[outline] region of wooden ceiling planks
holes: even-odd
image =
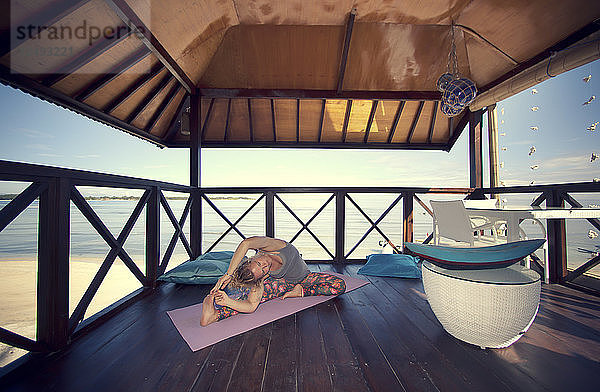
[[[324,0],[310,3],[305,1],[297,0],[284,1],[272,0],[243,1],[237,0],[232,0],[239,16],[239,24],[297,25],[343,25],[347,17],[348,12],[353,6],[353,0]]]
[[[472,2],[457,16],[456,23],[468,26],[490,41],[519,62],[525,61],[549,47],[590,22],[590,18],[594,19],[600,17],[600,2],[596,1],[575,0],[571,1],[552,0],[544,1],[526,1],[512,0],[507,2],[484,1]]]
[[[326,102],[322,128],[321,142],[331,142],[338,143],[342,142],[343,132],[343,127],[346,111],[347,104],[346,100],[328,100]]]
[[[278,99],[274,101],[275,119],[276,141],[294,142],[296,141],[297,121],[297,101],[294,99]]]
[[[161,67],[161,71],[157,73],[154,77],[138,89],[123,102],[113,109],[110,114],[125,121],[128,117],[144,100],[151,92],[164,78],[169,76],[169,72],[165,69]]]
[[[356,143],[361,143],[364,141],[364,137],[366,133],[366,128],[373,104],[373,100],[352,100],[352,106],[348,123],[345,142]]]
[[[277,0],[261,0],[251,1],[233,0],[241,24],[302,25],[343,25],[347,18],[348,12],[353,8],[357,8],[357,21],[374,23],[448,24],[450,15],[457,15],[471,0],[449,0],[430,2],[415,0],[396,2],[385,0],[323,0],[315,2],[309,2],[298,0],[281,1]]]
[[[341,51],[344,35],[344,26],[301,26],[239,25],[229,29],[222,43],[200,81],[201,87],[240,88],[317,89],[334,89],[336,85]],[[320,54],[316,60],[315,53]]]
[[[90,26],[98,26],[115,29],[122,24],[119,18],[114,15],[102,0],[92,0],[77,7],[70,13],[55,21],[53,25],[43,31],[32,39],[27,39],[8,55],[4,56],[2,60],[9,61],[15,71],[33,76],[35,80],[40,81],[46,77],[60,70],[71,59],[78,54],[86,51],[95,40],[86,28]],[[30,36],[29,30],[21,31],[21,35]]]
[[[233,1],[189,0],[172,1],[156,0],[128,0],[127,2],[144,23],[178,63],[196,85],[220,44],[226,31],[231,27],[239,24]]]
[[[221,142],[225,139],[225,133],[227,118],[227,114],[229,103],[229,99],[215,98],[210,113],[210,114],[207,118],[203,136],[201,140]]]
[[[248,108],[248,100],[243,98],[238,98],[236,99],[231,99],[231,106],[229,118],[228,140],[232,142],[250,142],[251,137],[250,134],[250,118]]]
[[[159,133],[159,129],[155,129],[157,123],[160,119],[167,108],[173,101],[178,92],[182,86],[173,79],[166,87],[163,94],[158,94],[154,97],[152,102],[155,106],[149,105],[148,108],[141,114],[146,118],[138,118],[141,122],[145,122],[143,129],[150,134],[154,130]],[[158,105],[154,103],[158,101]]]
[[[142,101],[126,119],[127,122],[141,129],[145,129],[153,114],[158,108],[161,102],[166,95],[171,87],[175,84],[175,80],[173,76],[167,73],[161,80],[159,84],[146,95]]]
[[[73,72],[66,74],[64,78],[54,84],[53,87],[62,92],[68,95],[73,96],[87,86],[100,75],[103,75],[110,71],[112,66],[116,63],[120,62],[127,58],[132,52],[136,52],[143,46],[139,40],[133,36],[129,36],[128,38],[113,47],[93,60],[82,66]]]
[[[426,143],[430,128],[431,114],[431,109],[434,104],[433,102],[420,101],[412,123],[406,141],[408,143]]]
[[[431,143],[447,143],[450,137],[451,133],[450,122],[450,118],[446,117],[441,111],[441,105],[438,105],[437,109],[436,120],[434,126],[433,132],[431,136]]]
[[[344,84],[345,90],[386,90],[409,91],[428,91],[435,90],[435,84],[439,75],[447,71],[447,62],[450,45],[449,26],[421,26],[361,23],[355,23],[350,48]],[[463,41],[459,41],[456,46],[460,61],[466,58],[466,52]],[[469,75],[469,67],[464,61],[460,71],[465,75]]]
[[[484,64],[487,66],[479,66],[471,68],[471,76],[473,80],[480,81],[476,84],[480,87],[483,85],[481,81],[493,80],[511,70],[515,66],[508,58],[488,44],[466,32],[464,35],[467,49],[469,62],[473,64]]]
[[[319,138],[319,130],[321,123],[322,100],[310,99],[306,99],[304,100],[300,100],[300,117],[299,122],[300,142],[318,142]]]
[[[391,143],[405,143],[407,142],[410,130],[413,123],[417,114],[418,109],[420,105],[420,101],[405,101],[403,109],[398,121]]]
[[[396,112],[397,112],[400,101],[393,101],[383,100],[378,103],[368,137],[368,142],[382,143],[386,143],[392,128]]]
[[[120,62],[116,64],[103,74],[98,75],[75,94],[74,99],[81,101],[85,101],[94,96],[108,87],[110,83],[118,79],[122,76],[131,75],[131,70],[143,63],[145,59],[150,65],[151,58],[151,52],[143,46],[136,51],[130,54]],[[145,72],[149,72],[150,68],[149,65],[145,65]],[[113,82],[113,86],[118,86],[119,90],[122,89],[121,85]],[[96,103],[95,106],[100,107],[104,105]]]
[[[268,99],[252,99],[251,107],[252,113],[252,121],[253,137],[256,142],[274,141],[273,115],[271,105],[272,100]]]
[[[185,100],[187,95],[185,90],[182,86],[177,83],[175,86],[177,87],[177,91],[172,99],[168,100],[168,103],[156,121],[155,125],[150,128],[148,132],[163,139],[165,139],[167,135],[166,134],[171,123],[182,100]]]

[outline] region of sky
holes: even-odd
[[[590,181],[600,177],[600,159],[590,163],[592,153],[600,154],[600,123],[596,131],[585,130],[600,119],[600,61],[596,61],[535,85],[536,95],[529,89],[498,103],[500,161],[504,163],[500,171],[500,179],[505,186],[551,183]],[[202,149],[202,186],[443,186],[464,187],[469,185],[468,171],[467,128],[450,152],[424,151],[278,149]],[[187,149],[162,149],[131,135],[3,85],[0,89],[0,136],[0,159],[95,171],[185,184],[189,184],[189,154]],[[11,193],[23,188],[22,184],[0,182],[0,193]],[[485,185],[489,185],[487,158],[487,135],[484,135]],[[582,105],[593,95],[599,97],[587,105]],[[484,114],[484,134],[487,134],[487,119]],[[593,77],[586,83],[582,79],[589,75]],[[529,155],[530,147],[535,147],[535,153]],[[536,132],[529,127],[539,127]],[[529,167],[538,165],[535,171]]]

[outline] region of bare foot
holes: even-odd
[[[202,313],[200,323],[201,326],[206,326],[216,321],[217,321],[217,312],[214,306],[214,297],[212,294],[208,294],[203,301]]]
[[[284,294],[281,298],[282,299],[296,297],[303,297],[303,289],[301,285],[300,284],[296,284],[292,290]]]

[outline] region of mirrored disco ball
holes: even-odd
[[[438,79],[436,85],[437,85],[437,89],[441,92],[445,91],[448,84],[448,83],[454,79],[453,75],[449,73],[443,73]]]
[[[442,102],[440,109],[444,115],[445,115],[449,117],[453,117],[457,115],[462,111],[464,107],[462,106],[455,107],[445,104],[447,103]]]
[[[474,99],[477,93],[476,85],[470,80],[466,78],[461,78],[459,79],[455,79],[451,81],[447,84],[446,89],[444,93],[444,97],[448,94],[448,100],[443,100],[447,103],[452,106],[456,106],[456,104],[462,105],[463,107],[469,105]]]

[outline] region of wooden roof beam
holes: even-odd
[[[347,130],[349,122],[349,118],[351,113],[352,104],[352,100],[347,100],[346,104],[346,108],[344,120],[342,130],[342,143],[345,143],[347,134]]]
[[[378,104],[378,100],[373,100],[372,105],[372,107],[369,116],[365,130],[364,143],[367,143],[368,141],[370,130],[377,108]]]
[[[391,144],[401,115],[406,102],[405,101],[401,101],[398,106],[392,125],[390,131],[387,142],[389,144]]]
[[[135,12],[129,6],[125,0],[104,0],[112,8],[125,24],[129,26],[143,42],[169,71],[183,86],[190,95],[195,88],[194,84],[177,63],[152,33],[150,29],[146,26]]]
[[[323,125],[325,112],[326,106],[326,99],[322,99],[322,105],[321,109],[319,126],[318,135],[318,141],[320,144],[322,137]]]
[[[41,82],[48,86],[52,86],[64,79],[82,67],[109,50],[116,45],[128,38],[133,32],[126,26],[119,26],[117,29],[116,37],[109,38],[105,37],[97,41],[58,69],[54,71]],[[126,32],[122,33],[123,29]]]
[[[180,102],[176,111],[170,122],[169,126],[164,136],[162,137],[167,143],[172,143],[177,131],[181,129],[176,126],[177,122],[180,121],[186,102],[190,96],[186,93]],[[169,148],[172,145],[168,144]]]
[[[167,73],[161,80],[157,86],[148,94],[144,98],[138,105],[129,115],[126,119],[126,123],[131,123],[147,108],[150,103],[169,83],[173,79],[173,75]]]
[[[431,143],[435,126],[436,119],[439,103],[438,101],[435,101],[434,104],[432,111],[430,124],[429,131],[427,139],[427,143]]]
[[[294,141],[256,141],[253,143],[245,141],[231,141],[227,142],[219,141],[203,141],[202,146],[210,148],[297,148],[320,149],[374,149],[397,150],[444,150],[447,144],[439,143],[428,144],[426,143],[398,143],[374,142],[367,143],[359,142],[347,142],[343,143],[339,142],[303,142],[297,143]],[[189,148],[189,143],[186,141],[179,141],[169,145],[173,147],[185,147]]]
[[[272,118],[273,134],[273,142],[275,142],[277,141],[276,134],[277,136],[276,129],[276,122],[275,113],[274,102],[272,98],[270,101]]]
[[[122,93],[106,105],[103,109],[104,112],[109,113],[113,111],[117,107],[129,98],[136,92],[150,81],[156,77],[164,68],[161,64],[155,64],[149,72],[141,76],[135,81],[130,85],[126,87]]]
[[[214,105],[215,98],[212,98],[210,102],[209,106],[204,122],[202,125],[201,132],[201,142],[204,141],[207,125],[209,123]]]
[[[424,101],[421,101],[418,107],[412,123],[408,134],[406,143],[411,143],[411,140],[413,136],[418,122],[424,105]]]
[[[75,99],[83,101],[107,85],[112,81],[148,56],[151,52],[144,46],[110,69],[106,73],[89,84],[82,89],[75,95]]]
[[[224,142],[228,142],[229,140],[230,119],[231,109],[231,99],[228,100],[226,118],[224,133],[223,140]]]
[[[145,131],[150,133],[170,103],[172,102],[176,95],[182,87],[179,83],[175,83],[169,91],[159,106],[155,111],[152,117],[146,126]]]
[[[296,99],[296,142],[299,142],[300,140],[300,99]]]
[[[356,12],[357,12],[356,8],[353,8],[350,13],[347,21],[346,28],[344,43],[340,61],[340,66],[338,76],[338,80],[336,92],[339,93],[342,91],[345,72],[346,68],[347,60],[350,44]]]
[[[441,93],[438,91],[384,91],[362,90],[346,90],[339,93],[335,90],[286,89],[232,89],[210,88],[199,88],[198,93],[205,98],[260,98],[273,99],[277,98],[296,99],[344,99],[377,100],[430,101],[441,100]]]
[[[11,34],[9,25],[9,31],[3,32],[0,35],[2,38],[0,49],[0,57],[4,56],[28,40],[37,37],[40,33],[91,0],[65,0],[57,3],[48,2],[45,8],[23,21],[18,21],[18,26],[23,26],[27,28],[28,32],[23,39],[18,41],[13,48],[11,45]],[[29,30],[29,25],[34,28]]]
[[[249,128],[250,138],[250,142],[254,142],[254,131],[252,118],[252,114],[251,99],[247,99],[248,114]]]

